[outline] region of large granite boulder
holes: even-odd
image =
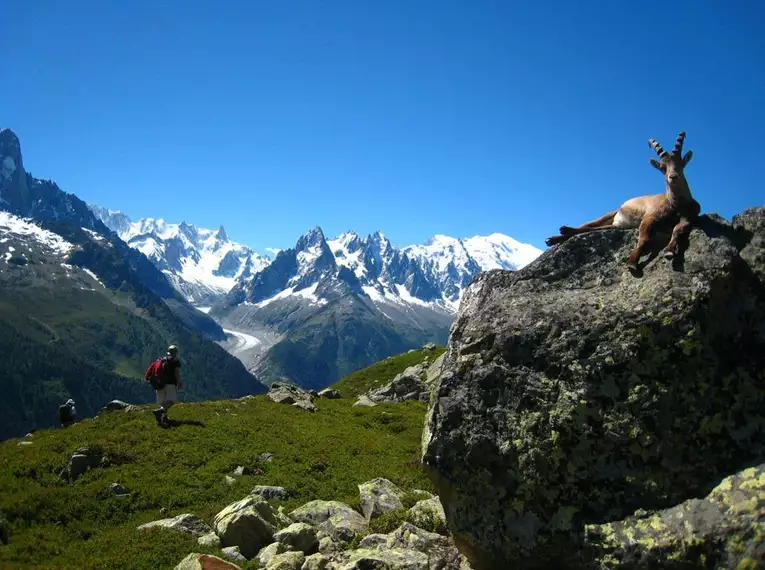
[[[315,407],[312,401],[316,398],[312,393],[294,385],[284,382],[273,382],[269,388],[268,397],[273,401],[277,403],[287,404],[311,412],[315,412]]]
[[[762,247],[765,208],[741,213],[733,226],[715,215],[703,216],[690,234],[683,253],[670,262],[659,255],[647,263],[639,275],[631,274],[624,263],[637,238],[637,231],[605,230],[577,236],[550,250],[517,272],[497,270],[480,273],[468,287],[453,325],[438,384],[431,400],[423,436],[423,462],[433,479],[457,544],[475,569],[591,568],[600,553],[585,542],[585,526],[623,520],[639,509],[659,511],[708,494],[721,479],[765,457],[765,303]],[[678,568],[670,556],[654,568]],[[719,558],[726,545],[715,543]]]

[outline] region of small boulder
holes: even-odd
[[[288,547],[282,543],[274,542],[264,547],[257,553],[256,558],[260,565],[260,566],[266,567],[272,558],[280,554],[288,551]]]
[[[107,492],[112,495],[117,496],[129,496],[130,494],[129,490],[122,485],[115,482],[110,484],[107,488]]]
[[[431,498],[418,501],[413,507],[409,509],[410,519],[415,525],[421,528],[434,528],[440,533],[445,533],[447,530],[445,513],[442,505],[438,497]]]
[[[290,405],[296,405],[302,409],[313,411],[315,410],[313,403],[314,396],[309,392],[291,384],[280,382],[276,382],[271,385],[267,396],[274,402]]]
[[[241,567],[236,565],[216,556],[208,554],[191,553],[178,564],[174,570],[242,570]]]
[[[216,548],[220,548],[220,538],[212,531],[209,532],[199,537],[197,541],[200,546]]]
[[[83,447],[77,450],[71,457],[67,466],[60,474],[61,478],[69,479],[73,481],[78,478],[88,470],[101,467],[105,459],[99,450]]]
[[[297,522],[281,530],[274,534],[274,541],[279,542],[288,546],[290,550],[299,551],[309,554],[316,552],[318,548],[318,541],[316,528],[306,523],[301,522]]]
[[[33,445],[33,442],[29,441],[21,441],[16,445],[21,446],[26,446]]]
[[[426,554],[414,550],[398,549],[381,550],[369,549],[359,549],[354,551],[350,551],[346,557],[345,563],[337,567],[340,570],[367,570],[381,568],[388,570],[430,570],[429,560]]]
[[[263,485],[257,485],[249,493],[253,495],[259,495],[266,499],[284,499],[288,498],[289,494],[284,487]]]
[[[229,475],[225,475],[224,478],[224,483],[230,486],[234,485],[236,483],[236,479],[233,477]]]
[[[377,517],[388,511],[403,508],[402,499],[405,493],[397,486],[387,479],[383,478],[376,478],[372,480],[358,485],[360,495],[361,509],[367,521]]]
[[[329,399],[338,399],[342,398],[342,394],[336,389],[330,388],[326,388],[319,392],[319,397]]]
[[[359,406],[372,407],[378,405],[370,399],[368,395],[361,395],[357,400],[352,406],[353,407]]]
[[[202,536],[212,532],[212,528],[196,515],[188,514],[182,514],[172,518],[168,518],[150,522],[137,526],[138,530],[145,530],[155,528],[165,528],[187,534],[198,536]]]
[[[121,400],[112,400],[105,405],[101,408],[100,412],[122,410],[127,408],[131,405]]]
[[[227,559],[236,562],[247,562],[247,558],[242,555],[238,546],[221,547],[221,551]]]
[[[436,350],[436,348],[437,348],[435,344],[431,342],[430,342],[423,345],[422,350],[430,352]]]
[[[274,556],[271,558],[266,566],[266,570],[301,570],[302,567],[305,561],[305,556],[303,552],[289,551]]]
[[[366,395],[370,400],[376,403],[388,402],[399,403],[408,400],[415,400],[419,399],[421,394],[429,394],[429,389],[424,380],[426,373],[426,368],[424,364],[420,364],[409,367],[402,372],[395,376],[391,382],[384,386],[371,391]]]
[[[273,542],[273,535],[281,528],[288,526],[291,522],[283,516],[263,498],[257,495],[252,495],[228,506],[216,515],[214,521],[214,526],[223,546],[239,546],[242,553],[248,559],[256,555],[262,547]]]
[[[260,454],[258,458],[260,462],[271,462],[273,459],[273,454],[268,452],[267,452]]]
[[[318,530],[322,531],[335,542],[347,542],[353,539],[356,535],[365,531],[368,525],[365,518],[346,504],[336,501],[330,501],[314,500],[292,511],[289,516],[296,521],[318,526]]]
[[[320,553],[316,553],[306,557],[301,570],[326,570],[330,561],[329,558]]]

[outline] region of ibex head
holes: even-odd
[[[650,163],[664,174],[668,184],[672,185],[679,182],[684,179],[684,169],[693,156],[693,151],[691,150],[682,158],[682,149],[685,136],[685,132],[681,132],[676,141],[674,148],[671,153],[667,153],[659,143],[654,139],[649,139],[649,146],[653,148],[660,158],[660,161],[651,158]]]

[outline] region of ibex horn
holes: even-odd
[[[680,155],[682,151],[682,148],[685,136],[686,136],[685,132],[681,132],[677,138],[673,151],[673,154]]]
[[[649,140],[649,146],[651,146],[657,153],[660,158],[664,158],[668,154],[663,148],[656,140],[652,138],[652,139]]]

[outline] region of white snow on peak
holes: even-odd
[[[269,298],[254,304],[255,307],[261,308],[267,306],[275,301],[292,297],[298,297],[308,300],[313,305],[323,305],[327,303],[327,300],[316,295],[316,290],[318,286],[318,282],[308,287],[295,291],[294,287],[290,287]]]
[[[464,245],[469,254],[477,261],[482,270],[486,271],[492,269],[520,269],[535,260],[543,252],[537,248],[529,244],[522,243],[506,235],[497,233],[486,236],[476,236],[463,240]]]
[[[70,252],[75,246],[58,235],[42,228],[29,219],[23,219],[14,215],[4,211],[0,211],[0,235],[7,234],[13,235],[22,238],[30,238],[47,249],[57,254],[64,255]]]
[[[353,271],[360,280],[363,280],[366,274],[366,268],[364,265],[362,255],[364,250],[360,247],[354,251],[350,251],[354,241],[360,238],[355,232],[347,232],[332,240],[328,240],[327,243],[335,258],[337,265],[346,267]]]
[[[231,241],[222,226],[214,230],[195,226],[184,222],[177,224],[168,222],[162,218],[146,218],[133,222],[125,215],[118,211],[109,210],[91,205],[91,209],[112,230],[117,232],[120,238],[152,260],[169,278],[173,285],[193,303],[207,300],[211,297],[229,292],[248,268],[253,273],[260,271],[270,263],[269,259],[254,252],[244,245]]]

